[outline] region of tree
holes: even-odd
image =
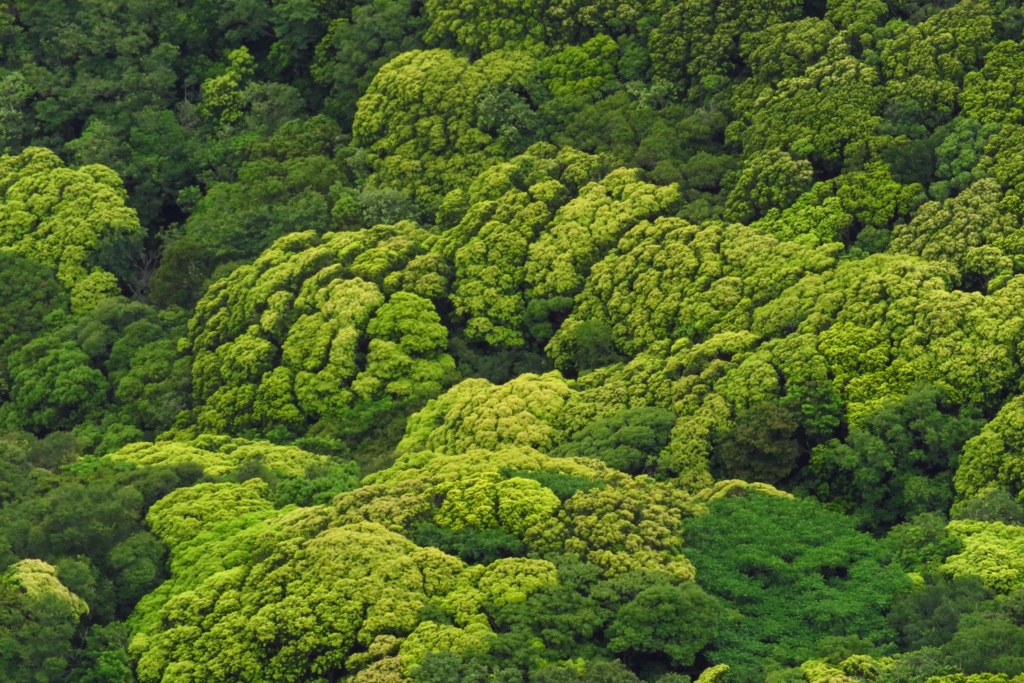
[[[983,174],[978,166],[988,139],[1000,129],[1000,124],[983,124],[973,119],[958,116],[951,124],[952,129],[935,149],[936,163],[935,176],[940,179],[929,187],[929,191],[932,196],[940,200],[963,190]]]
[[[38,480],[46,475],[49,471],[71,462],[76,458],[80,449],[80,443],[71,434],[58,432],[49,435],[41,440],[28,433],[9,432],[5,434],[0,442],[0,505],[7,505],[34,491]]]
[[[1004,284],[1015,270],[1017,233],[1020,229],[1019,220],[1003,200],[1004,194],[996,181],[987,178],[976,181],[957,196],[942,203],[930,202],[922,207],[911,222],[895,228],[890,250],[899,253],[909,253],[936,260],[943,259],[956,265],[961,272],[962,284],[965,288],[993,291]]]
[[[963,2],[939,12],[917,25],[899,23],[892,37],[883,44],[881,56],[888,97],[892,104],[913,120],[920,119],[931,125],[946,120],[955,110],[961,85],[968,81],[967,74],[974,71],[994,43],[993,19],[988,2]],[[960,104],[970,101],[971,95],[964,94]]]
[[[71,294],[72,308],[83,313],[98,300],[95,289],[107,295],[117,293],[113,276],[90,263],[90,258],[104,242],[135,238],[142,232],[136,213],[125,205],[126,195],[120,179],[115,172],[103,166],[93,165],[74,170],[67,168],[54,153],[41,148],[29,148],[18,156],[0,156],[0,245],[54,269],[58,280]]]
[[[581,291],[593,265],[631,229],[639,223],[671,211],[678,201],[678,188],[673,185],[662,187],[640,181],[639,174],[634,170],[618,169],[605,176],[601,181],[580,187],[579,196],[562,207],[547,228],[530,248],[529,258],[526,263],[526,280],[531,285],[529,293],[536,297],[573,296]]]
[[[192,381],[195,409],[182,419],[182,427],[197,425],[201,431],[242,435],[278,427],[297,438],[318,422],[329,433],[335,423],[364,410],[368,429],[381,413],[429,399],[453,379],[454,362],[443,352],[448,340],[432,303],[412,294],[396,293],[388,301],[379,283],[421,250],[424,232],[409,221],[393,226],[382,225],[368,230],[326,234],[296,233],[278,240],[252,264],[240,267],[213,286],[199,303],[189,327],[188,345],[193,352]]]
[[[975,520],[989,522],[1002,522],[1006,524],[1024,525],[1024,509],[1009,493],[1006,488],[995,485],[990,485],[977,494],[968,499],[960,501],[955,505],[952,515],[953,519]]]
[[[490,87],[506,87],[514,90],[523,85],[522,79],[533,69],[533,61],[526,53],[505,52],[495,53],[473,63],[446,50],[413,51],[400,55],[381,68],[359,103],[353,126],[354,143],[368,149],[374,172],[373,185],[403,190],[424,207],[436,208],[447,191],[468,186],[476,175],[502,153],[495,137],[480,129],[477,123],[480,97]],[[429,118],[437,123],[428,132],[418,122]]]
[[[818,640],[827,635],[859,636],[878,643],[891,639],[892,633],[884,618],[885,607],[909,582],[899,569],[887,563],[886,547],[868,535],[856,532],[850,519],[828,511],[812,500],[797,500],[751,492],[744,496],[725,497],[709,502],[709,513],[687,523],[687,549],[696,566],[699,585],[744,616],[720,631],[710,650],[711,661],[727,662],[740,680],[754,680],[769,661],[792,666],[810,657]]]
[[[837,37],[830,43],[828,53],[802,75],[780,81],[776,87],[756,99],[745,117],[745,126],[736,129],[735,137],[743,142],[745,154],[771,148],[787,150],[797,158],[808,158],[817,170],[832,173],[844,165],[853,166],[866,160],[885,140],[877,132],[881,119],[879,115],[885,96],[876,71],[851,55],[845,43]]]
[[[991,595],[977,577],[972,576],[951,580],[929,574],[927,582],[896,600],[888,616],[889,621],[899,630],[899,644],[907,650],[915,650],[925,647],[941,647],[953,638],[964,616],[976,612]]]
[[[430,401],[424,409],[410,418],[405,437],[397,447],[397,451],[411,453],[424,450],[454,454],[464,453],[474,448],[497,449],[504,446],[524,446],[548,451],[561,443],[562,435],[556,418],[572,391],[558,372],[541,375],[524,374],[503,385],[496,386],[483,379],[466,379],[437,398]]]
[[[773,85],[782,79],[800,76],[810,66],[825,54],[829,44],[836,34],[836,29],[831,22],[813,17],[806,17],[794,21],[769,24],[761,30],[744,33],[740,35],[740,55],[751,71],[751,80],[760,85]]]
[[[787,409],[775,402],[762,402],[754,405],[738,414],[733,427],[722,439],[716,450],[729,477],[752,481],[776,483],[786,478],[796,467],[801,448],[794,437],[799,424]]]
[[[0,641],[4,646],[0,655],[0,667],[5,679],[17,683],[33,681],[62,681],[71,655],[71,641],[80,617],[89,612],[85,602],[61,584],[54,567],[40,560],[23,560],[8,568],[0,578]]]
[[[428,661],[430,651],[452,651],[465,657],[515,645],[523,629],[539,628],[558,611],[540,614],[531,604],[559,605],[560,569],[549,561],[522,557],[526,553],[553,553],[565,559],[566,581],[616,609],[606,613],[605,621],[650,586],[693,581],[692,566],[679,554],[680,518],[689,509],[686,495],[650,480],[634,480],[591,460],[547,457],[527,448],[507,448],[495,452],[476,449],[462,455],[415,452],[403,457],[391,468],[369,476],[362,487],[339,496],[332,507],[274,511],[268,486],[261,482],[203,484],[171,493],[152,507],[147,518],[154,533],[171,545],[171,579],[140,603],[137,619],[144,636],[132,642],[141,681],[158,679],[162,672],[187,660],[200,669],[216,666],[243,672],[247,666],[279,666],[286,681],[308,676],[309,656],[285,660],[256,637],[254,627],[273,629],[286,647],[309,653],[330,671],[360,671],[387,656],[397,656],[407,674]],[[522,545],[506,545],[505,557],[467,556],[477,562],[469,566],[435,548],[418,548],[409,538],[441,542],[482,535],[496,529]],[[182,606],[195,600],[222,600],[225,579],[239,591],[241,610],[218,609],[200,623]],[[328,603],[336,606],[335,616],[321,627],[295,632],[288,614]],[[687,605],[710,609],[712,601],[690,585],[672,593],[685,623],[710,619],[687,612]],[[622,615],[622,637],[628,641],[640,626],[639,604]],[[344,565],[353,583],[334,581]],[[223,646],[207,650],[202,644],[215,636]],[[495,615],[500,634],[488,627],[487,614]],[[379,639],[398,635],[406,640],[390,645]],[[590,588],[571,582],[584,576]],[[685,659],[689,650],[671,650]],[[245,654],[224,660],[228,652]]]
[[[407,292],[397,292],[377,310],[367,326],[367,333],[371,338],[366,359],[366,369],[355,378],[352,385],[354,392],[365,400],[378,399],[386,395],[415,399],[430,398],[439,394],[455,375],[454,360],[442,351],[446,346],[447,333],[432,303],[428,300]]]
[[[681,87],[689,86],[691,96],[715,90],[714,84],[727,80],[738,65],[740,37],[765,29],[771,25],[797,19],[800,13],[793,3],[700,2],[694,1],[671,6],[663,16],[660,25],[652,31],[649,40],[653,73],[669,81],[676,79],[676,74],[686,74]]]
[[[959,540],[948,531],[947,524],[948,520],[945,515],[935,512],[928,512],[917,515],[909,520],[893,527],[886,536],[892,547],[895,559],[909,571],[921,572],[927,570],[933,570],[948,557],[958,552],[963,547]]]
[[[581,671],[574,667],[554,664],[544,667],[532,674],[532,679],[549,683],[568,683],[578,681],[609,683],[635,683],[638,679],[636,675],[620,662],[616,660],[607,661],[603,660],[591,660],[584,663]]]
[[[692,503],[684,493],[648,479],[634,480],[593,460],[547,457],[529,448],[503,448],[497,451],[475,449],[461,455],[436,455],[430,452],[411,453],[399,459],[390,469],[373,474],[363,482],[370,487],[347,494],[337,501],[343,520],[389,521],[416,534],[422,521],[453,530],[502,528],[523,542],[527,552],[561,552],[591,563],[608,579],[637,570],[661,571],[684,581],[694,578],[691,564],[680,553],[681,516],[690,513]],[[433,496],[444,491],[444,499]]]
[[[176,312],[160,312],[147,305],[112,296],[97,303],[89,313],[72,317],[59,310],[44,319],[45,330],[10,356],[9,398],[0,409],[10,428],[27,429],[43,436],[48,431],[73,429],[86,440],[90,452],[109,452],[129,442],[168,428],[179,411],[187,406],[190,365],[178,352],[174,340],[183,330],[184,319]]]
[[[581,321],[597,320],[609,323],[618,350],[633,355],[655,341],[686,337],[698,342],[719,332],[747,329],[751,308],[771,299],[807,272],[831,267],[833,247],[785,243],[743,226],[711,223],[699,228],[677,218],[661,217],[652,222],[642,221],[625,234],[605,258],[594,266],[572,314],[546,348],[556,365],[567,364],[571,356],[570,336]],[[718,274],[713,278],[702,276],[705,272]],[[775,267],[785,261],[787,267]]]
[[[53,270],[8,250],[0,250],[0,319],[0,338],[4,339],[4,355],[10,353],[15,345],[26,342],[43,327],[43,320],[52,311],[66,308],[67,296],[54,277]]]
[[[812,166],[806,159],[796,160],[783,150],[773,149],[756,154],[747,160],[726,201],[725,219],[747,223],[761,217],[771,208],[784,209],[809,187],[813,174]]]
[[[1024,484],[1020,480],[1018,460],[1021,449],[1016,437],[1017,431],[1016,427],[1022,415],[1022,400],[1016,397],[1006,403],[992,420],[983,427],[979,434],[965,444],[954,479],[954,484],[959,498],[971,498],[994,484],[1007,487],[1012,494],[1017,495]]]
[[[955,411],[944,391],[934,387],[919,387],[901,401],[893,401],[853,425],[843,443],[835,439],[816,447],[812,453],[808,472],[813,482],[812,489],[819,499],[861,519],[865,528],[875,529],[907,520],[920,513],[949,510],[953,497],[952,478],[962,446],[982,429],[983,421],[978,412],[965,405]]]
[[[885,236],[893,225],[905,221],[924,199],[921,186],[916,184],[903,185],[895,181],[888,166],[881,163],[870,163],[860,170],[846,172],[831,180],[816,183],[789,206],[780,210],[776,208],[768,209],[763,218],[751,225],[782,239],[795,239],[804,234],[812,234],[824,241],[842,241],[859,247],[861,234]]]
[[[76,661],[68,675],[68,680],[74,683],[132,683],[135,679],[127,651],[129,632],[124,624],[116,622],[106,626],[93,626],[87,635],[85,647],[76,653]]]
[[[631,474],[638,474],[653,467],[659,453],[667,444],[676,419],[675,414],[665,409],[652,407],[629,409],[618,412],[608,418],[596,420],[574,434],[571,439],[552,451],[552,455],[567,457],[587,457],[601,460],[615,469]]]
[[[964,87],[960,99],[960,104],[967,115],[983,123],[999,123],[1010,124],[1019,122],[1024,112],[1021,106],[1021,101],[1013,80],[1013,75],[1019,71],[1024,63],[1024,55],[1017,44],[1011,41],[1004,41],[993,46],[986,56],[984,66],[980,69],[964,76]]]
[[[14,423],[38,434],[59,430],[69,430],[83,422],[96,419],[106,406],[106,398],[109,388],[106,379],[100,371],[90,366],[90,358],[72,342],[64,342],[52,347],[45,343],[51,340],[45,339],[28,344],[13,355],[9,362],[18,369],[12,378],[11,401],[4,406],[8,415],[12,412],[17,413]]]
[[[978,576],[988,589],[1001,593],[1007,593],[1024,586],[1020,573],[1021,550],[1024,539],[1024,527],[1009,525],[999,521],[989,522],[963,519],[950,522],[948,530],[964,544],[960,553],[948,557],[942,566],[942,571],[953,577]]]
[[[102,459],[70,457],[59,476],[58,465],[52,465],[53,473],[35,473],[34,480],[51,484],[46,490],[29,489],[15,499],[7,501],[0,513],[4,527],[4,537],[16,558],[39,558],[58,568],[62,582],[89,604],[90,622],[102,624],[127,616],[138,600],[156,586],[162,578],[165,548],[144,526],[144,518],[149,505],[176,488],[193,484],[202,472],[188,465],[139,468]]]
[[[473,205],[459,225],[452,229],[453,237],[455,275],[450,298],[458,313],[467,317],[466,328],[469,338],[483,339],[493,346],[519,346],[524,343],[521,328],[526,305],[524,293],[528,247],[552,220],[552,208],[564,202],[568,190],[557,179],[561,164],[550,158],[553,148],[535,148],[530,149],[533,155],[518,157],[501,169],[504,173],[491,176],[512,186],[495,201],[481,201]],[[470,196],[478,193],[481,186],[470,189]],[[532,180],[530,187],[522,187]]]
[[[539,44],[562,47],[566,43],[581,43],[601,32],[614,36],[643,30],[643,20],[652,18],[659,9],[655,3],[615,0],[601,0],[585,6],[570,0],[560,0],[554,4],[497,2],[482,5],[454,0],[428,0],[425,5],[426,12],[432,22],[424,38],[430,43],[453,47],[457,45],[474,56],[504,49],[526,48]]]
[[[133,463],[142,467],[174,467],[190,464],[194,465],[209,477],[220,477],[237,473],[251,463],[259,463],[273,474],[283,478],[303,478],[308,471],[326,467],[330,463],[327,457],[305,451],[295,446],[277,446],[267,442],[256,442],[222,436],[204,435],[198,439],[188,442],[179,441],[141,442],[130,444],[109,455],[110,461]]]
[[[450,215],[451,226],[432,245],[429,253],[417,258],[390,286],[437,298],[448,293],[457,314],[465,317],[466,337],[500,347],[519,347],[529,342],[525,328],[542,308],[562,310],[571,303],[564,300],[581,286],[592,262],[625,230],[642,217],[671,204],[677,196],[673,188],[661,188],[639,181],[636,171],[621,169],[600,178],[605,163],[598,157],[541,142],[505,163],[496,163],[481,174],[465,191],[452,191],[438,215]]]
[[[216,182],[211,184],[188,217],[181,235],[165,247],[162,266],[154,275],[155,296],[162,302],[176,302],[189,306],[202,292],[190,291],[220,264],[253,258],[285,234],[312,230],[319,234],[334,229],[360,226],[362,216],[348,216],[335,208],[349,195],[344,192],[352,177],[338,151],[341,131],[334,122],[321,115],[307,120],[294,120],[283,125],[268,139],[248,142],[234,182]],[[179,267],[179,261],[186,254],[200,274]]]
[[[692,664],[696,655],[715,635],[720,608],[716,600],[709,596],[694,583],[685,583],[678,586],[659,584],[640,592],[632,601],[620,609],[608,629],[610,650],[617,652],[631,651],[646,653],[665,652],[675,666],[687,666]]]
[[[421,13],[420,3],[407,0],[393,2],[375,1],[353,7],[350,18],[341,17],[332,20],[324,36],[316,48],[311,73],[318,83],[329,89],[324,106],[324,111],[349,128],[355,115],[358,97],[365,92],[381,67],[399,54],[423,48],[422,33],[426,26],[425,18]]]

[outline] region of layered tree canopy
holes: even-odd
[[[248,0],[244,2],[15,0],[0,8],[0,680],[26,683],[1021,683],[1024,670],[1024,13],[1004,0],[946,2],[683,0]]]

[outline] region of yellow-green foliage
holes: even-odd
[[[594,461],[547,457],[531,449],[509,448],[496,452],[475,449],[459,456],[419,452],[404,456],[394,467],[369,477],[364,487],[338,497],[332,510],[319,507],[274,511],[265,484],[255,479],[242,484],[202,484],[174,492],[153,506],[147,518],[154,533],[170,544],[172,577],[139,605],[133,618],[136,634],[131,645],[141,682],[158,681],[184,670],[201,680],[233,680],[273,671],[280,681],[305,681],[327,670],[353,673],[396,655],[407,673],[430,651],[486,649],[491,630],[482,607],[524,601],[531,593],[558,582],[554,565],[541,559],[509,558],[470,567],[434,548],[419,548],[409,539],[419,522],[430,521],[454,530],[469,525],[479,529],[499,526],[540,552],[568,552],[596,564],[610,577],[640,568],[660,570],[684,579],[693,578],[693,568],[681,554],[681,519],[691,509],[685,494],[645,478],[633,479]],[[545,472],[596,484],[563,500],[528,474]],[[450,616],[452,625],[418,620],[419,613],[430,602]],[[509,469],[525,476],[504,476]]]
[[[577,186],[591,180],[601,167],[597,158],[569,148],[559,149],[548,143],[537,143],[522,154],[487,167],[465,187],[447,192],[437,215],[438,224],[445,229],[431,244],[430,252],[414,259],[402,273],[395,273],[384,283],[389,290],[398,288],[435,298],[450,294],[458,263],[461,297],[456,302],[461,312],[480,315],[493,308],[489,315],[501,325],[501,317],[521,316],[521,302],[496,306],[497,301],[513,296],[521,286],[522,276],[508,278],[497,265],[521,267],[527,243],[533,239],[535,230],[550,219],[550,213],[566,201]],[[519,245],[516,252],[505,256],[500,252],[489,253],[488,245],[500,241],[508,249],[509,239]]]
[[[39,559],[24,559],[11,563],[0,575],[0,650],[3,672],[0,676],[6,681],[28,681],[46,679],[65,668],[74,654],[72,646],[76,633],[81,633],[90,610],[86,602],[61,582],[59,575],[64,574],[66,583],[75,585],[75,578],[65,574],[66,562],[60,562],[61,569]],[[87,593],[91,598],[92,588],[86,584]]]
[[[748,33],[741,36],[740,51],[752,72],[750,82],[759,86],[799,75],[826,52],[828,45],[837,32],[835,26],[829,21],[812,16],[793,21],[774,24],[761,31]]]
[[[937,676],[932,676],[927,679],[926,683],[1024,683],[1024,674],[1019,674],[1013,677],[1004,673],[991,673],[965,674],[960,673]]]
[[[398,189],[427,205],[439,203],[446,193],[454,189],[467,187],[485,167],[497,161],[502,152],[493,136],[477,127],[479,99],[484,91],[493,87],[512,87],[523,82],[533,68],[534,59],[524,52],[496,52],[472,63],[448,50],[412,51],[401,54],[383,66],[359,102],[353,126],[354,141],[371,152],[374,169],[373,183]]]
[[[14,563],[0,576],[0,581],[7,586],[0,585],[0,591],[8,587],[14,588],[15,593],[30,601],[47,601],[47,607],[51,610],[56,608],[63,612],[60,616],[75,620],[89,612],[88,606],[84,600],[72,592],[59,581],[57,569],[42,560],[32,559],[25,559]]]
[[[645,477],[632,478],[591,459],[549,457],[528,448],[508,447],[498,451],[474,449],[461,454],[413,453],[404,456],[390,469],[367,477],[364,488],[338,496],[335,505],[345,521],[364,519],[386,525],[399,532],[426,521],[457,530],[467,526],[483,529],[500,527],[523,541],[531,551],[571,553],[602,568],[611,577],[636,569],[660,569],[685,580],[693,577],[693,567],[681,553],[682,519],[697,509],[681,490]],[[578,491],[562,503],[548,489],[522,475],[507,477],[502,471],[559,474],[598,482],[600,486]]]
[[[719,664],[703,670],[697,679],[697,683],[717,683],[721,680],[728,674],[730,667],[726,664]]]
[[[280,446],[264,441],[252,441],[224,436],[205,435],[190,441],[163,441],[154,443],[144,442],[130,444],[109,455],[111,461],[132,462],[142,466],[166,465],[170,466],[191,463],[201,466],[205,474],[212,476],[220,476],[231,473],[247,463],[260,463],[268,469],[285,477],[302,477],[310,468],[323,467],[329,464],[329,457],[312,454],[294,446]]]
[[[1015,387],[1020,368],[1017,347],[1024,329],[1020,311],[1024,301],[1024,279],[1015,275],[989,296],[954,289],[960,274],[947,260],[928,261],[901,255],[877,255],[836,265],[829,245],[815,248],[802,241],[780,242],[744,227],[706,224],[701,230],[680,220],[663,218],[653,224],[640,224],[620,241],[619,247],[595,267],[573,313],[548,346],[550,356],[571,366],[578,325],[585,319],[607,320],[620,350],[636,355],[628,364],[606,367],[579,380],[559,420],[573,432],[590,421],[629,407],[662,406],[680,415],[672,440],[659,458],[659,470],[684,476],[695,491],[710,484],[702,461],[710,455],[713,443],[728,432],[737,413],[766,402],[785,401],[803,406],[799,412],[812,428],[838,424],[840,409],[852,423],[923,381],[945,388],[956,403],[990,404]],[[974,455],[972,449],[985,444],[985,452],[1002,452],[992,441],[980,441],[965,452],[965,467],[986,467],[978,482],[992,474],[991,456]],[[1009,469],[1001,476],[1009,483],[1014,477]]]
[[[661,187],[641,181],[636,169],[617,169],[601,178],[602,159],[567,148],[559,149],[547,143],[537,143],[521,155],[489,167],[463,189],[455,189],[447,194],[438,215],[442,226],[451,220],[451,226],[433,241],[429,252],[415,258],[403,272],[396,272],[385,280],[386,291],[401,289],[434,299],[448,294],[457,314],[466,318],[465,333],[470,339],[481,339],[495,346],[522,346],[525,342],[527,305],[531,300],[570,296],[581,290],[592,265],[633,225],[668,211],[680,197],[676,185]]]
[[[925,21],[915,25],[900,23],[892,39],[886,42],[881,55],[888,97],[904,105],[913,101],[926,113],[947,114],[954,109],[968,70],[976,69],[983,55],[993,44],[993,18],[989,3],[982,0],[967,0],[935,13]],[[975,99],[966,93],[961,102],[965,107]]]
[[[367,326],[366,332],[370,339],[365,368],[351,384],[356,395],[367,400],[388,396],[403,398],[434,396],[441,392],[446,381],[454,375],[455,365],[449,355],[438,353],[447,346],[447,331],[430,301],[412,293],[398,292],[379,308]]]
[[[222,127],[237,122],[243,115],[242,109],[243,101],[242,85],[247,79],[251,78],[255,70],[255,61],[246,47],[242,46],[228,54],[229,67],[221,75],[205,80],[200,87],[203,100],[199,108],[202,114],[217,121]]]
[[[856,683],[860,681],[873,681],[892,670],[895,663],[893,659],[889,657],[876,658],[865,655],[854,655],[836,664],[832,664],[828,661],[822,659],[805,661],[799,668],[808,683]],[[937,680],[933,678],[928,681]]]
[[[615,249],[594,266],[574,311],[547,347],[555,363],[569,364],[574,350],[574,333],[582,320],[604,320],[610,324],[616,344],[625,353],[636,354],[654,341],[684,338],[704,339],[718,332],[749,330],[754,309],[771,301],[806,273],[823,271],[833,266],[837,245],[818,246],[805,242],[783,242],[748,227],[713,223],[698,227],[678,218],[662,218],[653,222],[643,221],[624,235]]]
[[[706,93],[708,87],[733,68],[738,60],[742,39],[777,24],[799,18],[799,12],[793,3],[778,1],[751,3],[733,0],[710,3],[697,0],[667,3],[649,2],[649,6],[662,15],[658,24],[650,33],[649,46],[653,72],[682,91],[689,82],[691,94]]]
[[[956,265],[962,280],[970,276],[985,283],[985,291],[992,292],[1004,285],[1019,267],[1024,256],[1022,252],[1021,213],[1020,199],[1014,194],[1004,194],[998,182],[989,177],[975,182],[958,196],[942,202],[930,202],[921,207],[912,221],[894,228],[890,252],[912,254],[932,260],[944,260]]]
[[[886,90],[880,84],[877,70],[852,56],[847,41],[841,35],[832,39],[824,56],[800,75],[781,80],[776,86],[743,103],[748,110],[742,124],[738,122],[730,127],[730,134],[743,141],[745,153],[778,147],[821,164],[837,165],[848,159],[865,159],[872,149],[885,145],[886,141],[876,134]]]
[[[550,159],[546,166],[555,168],[543,174],[533,171],[520,184],[549,176],[550,179],[535,182],[523,191],[513,185],[497,199],[476,202],[450,236],[465,242],[454,253],[455,276],[451,300],[459,314],[467,316],[467,337],[484,339],[494,345],[521,345],[523,341],[520,329],[526,305],[522,289],[525,277],[524,266],[529,246],[552,217],[552,207],[558,205],[568,193],[566,187],[552,177],[559,166]],[[522,172],[517,168],[509,168],[503,164],[504,168],[490,170],[497,177],[499,173],[511,181]]]
[[[984,123],[1017,123],[1024,114],[1024,97],[1017,86],[1017,76],[1024,67],[1024,50],[1015,41],[1004,41],[995,45],[985,57],[984,64],[981,69],[967,74],[964,78],[964,88],[958,99],[966,114]]]
[[[580,291],[592,265],[605,253],[617,243],[620,237],[641,220],[652,219],[667,212],[679,198],[678,188],[674,185],[660,187],[641,181],[637,170],[624,168],[613,171],[599,181],[588,184],[580,189],[578,196],[560,208],[553,220],[531,247],[526,265],[526,278],[531,296],[542,297],[573,295]]]
[[[794,499],[793,495],[765,483],[752,483],[739,480],[720,480],[710,487],[699,492],[694,496],[694,500],[706,503],[721,498],[737,495],[746,495],[739,492],[755,491],[763,494]]]
[[[183,346],[193,351],[193,393],[197,407],[187,420],[204,432],[231,433],[262,426],[282,425],[299,432],[322,418],[335,416],[359,399],[398,398],[428,398],[439,393],[454,370],[454,361],[444,352],[448,335],[430,301],[409,293],[395,293],[389,300],[378,286],[386,275],[405,264],[420,248],[427,234],[410,221],[356,232],[316,234],[300,232],[280,239],[251,265],[243,266],[212,286],[197,308]],[[361,346],[368,342],[370,352],[363,357]]]
[[[101,300],[120,295],[117,279],[112,273],[96,268],[72,286],[70,300],[71,310],[76,313],[86,313],[94,310]]]
[[[103,240],[141,235],[142,231],[136,212],[125,205],[127,194],[117,173],[102,165],[91,165],[71,170],[50,150],[32,147],[15,156],[0,156],[0,247],[7,247],[33,260],[53,267],[61,284],[71,292],[76,310],[85,311],[98,297],[118,293],[111,275],[89,265],[90,257]]]
[[[1006,403],[992,420],[984,427],[979,435],[971,439],[965,444],[954,480],[958,495],[965,500],[996,483],[1007,487],[1016,494],[1024,489],[1024,398],[1017,396]]]
[[[434,520],[438,525],[457,531],[467,527],[487,529],[499,526],[513,535],[522,536],[529,530],[547,520],[561,504],[556,495],[533,479],[514,478],[503,480],[495,473],[490,476],[474,476],[461,481],[435,488],[437,494],[444,496],[444,502],[434,516]]]
[[[274,508],[267,498],[268,486],[259,479],[251,479],[242,484],[201,484],[185,489],[180,489],[163,498],[152,506],[147,516],[147,521],[154,532],[173,547],[194,538],[203,531],[208,530],[217,523],[230,520],[252,512],[266,512]]]
[[[954,520],[949,523],[948,530],[963,543],[963,551],[948,558],[942,566],[943,571],[953,576],[979,576],[988,588],[1001,593],[1007,593],[1024,587],[1024,527],[995,522],[987,522],[972,520]]]
[[[428,620],[418,624],[413,632],[401,643],[399,660],[403,673],[408,674],[418,665],[427,654],[434,652],[463,652],[486,651],[487,637],[493,634],[489,626],[481,621],[472,621],[463,628],[450,625],[439,625],[432,621]]]
[[[572,390],[558,371],[542,375],[524,374],[503,385],[494,385],[483,379],[467,379],[428,403],[424,409],[410,418],[405,436],[398,446],[399,453],[427,450],[451,454],[459,454],[475,448],[496,450],[505,447],[532,447],[546,452],[559,444],[563,435],[557,427],[557,418]]]
[[[171,577],[139,601],[130,621],[138,643],[145,643],[146,635],[160,628],[162,607],[175,595],[194,589],[211,576],[247,564],[261,538],[289,520],[289,508],[277,511],[269,500],[269,488],[257,478],[241,484],[203,484],[177,491],[164,498],[150,510],[147,521],[155,533],[171,546],[169,566]],[[315,518],[306,511],[300,517],[307,522]]]
[[[280,538],[268,533],[257,542],[262,560],[215,574],[192,590],[175,595],[161,610],[161,629],[132,645],[139,657],[138,674],[140,681],[158,681],[184,668],[197,680],[239,680],[270,676],[282,681],[318,680],[317,673],[344,669],[346,660],[358,643],[367,646],[379,635],[410,633],[416,626],[418,613],[431,598],[447,596],[453,589],[464,564],[434,549],[424,549],[376,524],[362,523],[319,530],[316,534]]]
[[[452,298],[458,312],[468,316],[467,335],[495,344],[522,345],[522,327],[527,300],[571,295],[580,290],[592,264],[628,229],[642,219],[660,214],[678,198],[676,186],[660,187],[640,181],[636,170],[622,168],[579,188],[577,197],[569,199],[593,159],[565,148],[556,157],[549,146],[535,145],[530,151],[547,162],[535,162],[528,176],[523,177],[529,154],[489,170],[489,174],[515,184],[496,201],[483,198],[474,204],[460,224],[438,242],[439,248],[452,239],[464,243],[454,254],[455,276]],[[486,197],[481,187],[473,187],[469,195]],[[534,183],[522,190],[515,186]],[[550,179],[543,181],[542,168]]]
[[[916,184],[902,185],[894,180],[886,163],[874,162],[862,169],[846,172],[833,179],[816,183],[784,209],[771,208],[753,227],[781,239],[791,240],[803,235],[813,235],[822,241],[848,241],[854,228],[863,229],[886,230],[895,222],[908,216],[923,198],[921,185]],[[778,192],[778,183],[772,182],[773,191]],[[747,162],[757,161],[757,156]]]
[[[445,199],[439,216],[458,221],[434,241],[430,252],[415,259],[403,273],[396,273],[386,281],[386,289],[401,288],[427,297],[448,294],[458,314],[466,317],[465,333],[472,339],[482,339],[493,345],[521,346],[525,341],[523,326],[529,300],[575,295],[582,287],[591,267],[632,225],[667,211],[680,197],[676,185],[661,187],[640,180],[636,169],[617,169],[597,180],[603,167],[600,158],[568,148],[559,149],[540,142],[513,159],[490,166],[464,190],[452,190]]]
[[[440,42],[453,39],[462,47],[472,53],[485,53],[504,48],[535,46],[539,44],[556,47],[579,35],[614,27],[620,29],[633,25],[641,18],[646,10],[659,8],[662,3],[642,0],[597,0],[583,4],[575,0],[558,0],[552,2],[497,0],[481,3],[464,0],[427,0],[425,9],[432,23],[427,33],[428,40]]]

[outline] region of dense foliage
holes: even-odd
[[[245,0],[13,0],[0,6],[0,680],[27,683],[1008,683],[1024,681],[1024,76],[1024,12],[1006,0],[826,0],[801,4],[779,0]]]

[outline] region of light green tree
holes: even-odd
[[[241,267],[213,286],[197,306],[184,347],[192,351],[194,412],[183,416],[182,426],[198,425],[200,431],[236,434],[246,430],[284,427],[299,436],[319,420],[339,417],[359,399],[371,403],[385,399],[422,401],[436,394],[453,378],[454,362],[444,352],[448,335],[431,303],[413,294],[395,293],[389,302],[377,284],[421,250],[425,232],[407,221],[394,226],[381,225],[369,230],[329,234],[297,233],[279,240],[251,265]]]
[[[63,680],[72,655],[71,642],[80,618],[89,612],[86,602],[61,583],[53,566],[40,560],[25,559],[12,564],[0,577],[0,641],[5,644],[0,656],[0,671],[6,680],[16,683],[39,681],[47,683]]]
[[[490,88],[521,88],[535,61],[525,53],[498,51],[472,63],[446,50],[413,51],[400,55],[381,68],[360,100],[353,125],[353,142],[369,150],[374,171],[371,181],[374,185],[402,190],[425,207],[435,208],[450,190],[467,187],[482,170],[495,161],[502,153],[500,141],[478,126],[480,97]]]
[[[15,156],[0,156],[0,247],[7,247],[28,258],[53,268],[60,283],[70,292],[74,310],[84,313],[101,298],[117,293],[116,279],[93,263],[91,259],[105,245],[133,239],[143,232],[136,213],[125,205],[127,195],[120,179],[115,172],[103,166],[93,165],[71,170],[51,151],[40,148],[30,148]]]

